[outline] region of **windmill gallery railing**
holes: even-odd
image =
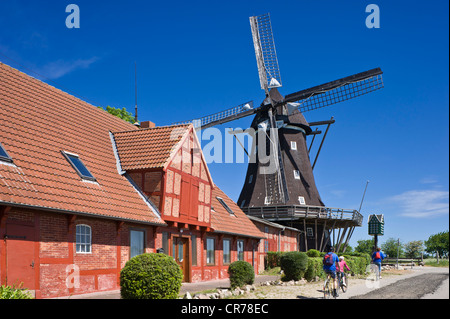
[[[242,208],[248,215],[257,217],[272,221],[281,221],[301,219],[334,220],[340,224],[351,224],[354,226],[362,226],[363,216],[356,210],[351,210],[339,208],[334,208],[317,206],[297,205],[291,205],[289,206],[274,206],[254,207]]]

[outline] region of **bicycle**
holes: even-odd
[[[333,292],[333,283],[334,279],[332,278],[330,274],[327,274],[327,277],[324,283],[323,289],[324,295],[324,299],[331,299],[332,296],[335,300],[337,297]],[[339,286],[339,281],[337,283]],[[338,286],[337,291],[339,288]]]
[[[344,293],[346,293],[348,286],[348,282],[347,275],[343,272],[339,272],[337,273],[338,277],[338,280],[339,286],[343,292]]]

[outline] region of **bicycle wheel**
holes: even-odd
[[[327,278],[324,284],[323,290],[324,294],[324,299],[331,299],[332,293],[332,291],[330,285],[330,280]]]
[[[340,287],[344,294],[346,292],[348,287],[347,288],[348,284],[347,277],[346,275],[341,275],[340,282]]]

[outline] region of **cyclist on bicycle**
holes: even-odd
[[[339,260],[338,256],[334,253],[334,247],[330,247],[329,251],[325,256],[323,260],[323,269],[326,274],[331,276],[332,279],[333,277],[333,292],[334,296],[338,297],[337,286],[336,269],[336,265],[339,265]]]
[[[345,270],[350,271],[350,269],[345,261],[345,258],[342,256],[340,256],[339,259],[338,268],[338,272],[339,276],[345,276]],[[342,281],[342,283],[345,287],[346,285],[345,281]]]

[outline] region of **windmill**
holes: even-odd
[[[251,127],[254,133],[251,154],[256,160],[250,161],[242,190],[237,203],[247,214],[282,223],[299,228],[303,228],[304,239],[301,248],[305,250],[312,247],[319,250],[325,249],[326,245],[333,244],[345,247],[355,227],[362,225],[362,215],[356,210],[349,210],[325,207],[316,188],[313,171],[317,158],[330,125],[334,123],[334,119],[308,123],[302,113],[338,103],[375,91],[383,87],[382,70],[377,68],[283,96],[278,91],[282,84],[269,13],[263,15],[250,17],[250,22],[258,69],[261,89],[265,91],[265,97],[260,106],[254,107],[253,100],[223,111],[183,123],[193,123],[197,129],[202,129],[254,115]],[[312,166],[309,152],[316,136],[322,132],[317,129],[313,131],[311,126],[328,125]],[[308,149],[306,136],[314,136]],[[335,230],[340,230],[336,241]]]

